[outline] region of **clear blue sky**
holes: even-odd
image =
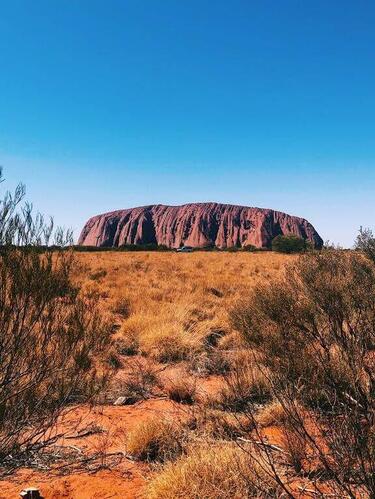
[[[54,216],[57,223],[79,230],[88,216],[115,209],[154,203],[178,204],[195,201],[216,201],[272,208],[308,218],[324,238],[350,247],[360,225],[375,227],[375,3],[371,0],[305,0],[99,0],[0,0],[0,162],[4,167],[9,189],[21,180],[27,184],[29,198],[40,211]]]

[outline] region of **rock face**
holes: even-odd
[[[251,245],[258,247],[270,247],[273,238],[280,234],[285,235],[292,234],[306,239],[317,248],[322,247],[323,241],[312,225],[307,220],[269,209],[263,209],[215,203],[197,203],[177,206],[153,205],[116,211],[95,216],[89,219],[82,230],[78,243],[81,245],[107,247],[134,244],[146,244],[153,243],[171,248],[177,248],[183,245],[195,247],[206,247],[211,245],[221,248]]]

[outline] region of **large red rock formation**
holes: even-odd
[[[197,247],[203,247],[211,245],[221,248],[237,246],[253,245],[257,247],[270,247],[273,238],[280,234],[286,235],[291,234],[301,237],[309,241],[316,247],[321,247],[323,242],[321,238],[314,228],[307,220],[269,209],[263,209],[215,203],[196,203],[177,206],[153,205],[116,211],[92,217],[87,222],[82,231],[78,242],[80,245],[108,247],[129,244],[143,244],[154,243],[174,248],[186,245]]]

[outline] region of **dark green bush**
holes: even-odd
[[[173,251],[165,245],[158,245],[155,243],[148,243],[146,244],[127,244],[119,246],[120,247],[115,246],[111,247],[97,246],[84,246],[76,245],[73,247],[75,251],[84,252],[95,252],[112,251],[119,252],[126,251],[124,252],[151,251]]]
[[[278,252],[290,254],[293,253],[299,253],[304,251],[308,248],[305,239],[292,235],[285,236],[283,235],[279,235],[274,238],[272,242],[272,250]]]
[[[242,250],[245,251],[250,252],[254,252],[258,250],[259,249],[255,246],[250,244],[248,244],[244,246],[243,245]]]
[[[238,252],[240,248],[236,246],[231,246],[226,248],[225,247],[225,251],[230,252]]]

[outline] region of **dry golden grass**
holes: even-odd
[[[285,411],[283,407],[279,401],[273,401],[263,407],[259,412],[257,416],[257,421],[262,427],[277,426],[283,425],[287,419]]]
[[[237,438],[246,436],[253,428],[253,424],[250,418],[249,418],[244,415],[236,414],[226,411],[211,408],[203,404],[202,404],[192,408],[191,417],[189,421],[189,427],[193,430],[198,437],[202,437],[206,440],[233,440]]]
[[[126,449],[129,454],[138,459],[145,461],[158,461],[162,462],[174,458],[182,452],[185,432],[183,426],[176,421],[171,421],[155,417],[147,421],[139,423],[128,436],[126,442]]]
[[[228,312],[239,299],[247,295],[249,288],[282,272],[285,264],[294,257],[271,253],[235,253],[199,252],[188,254],[144,252],[137,253],[99,252],[77,254],[82,267],[77,278],[83,285],[84,292],[96,298],[105,312],[112,315],[120,327],[115,337],[122,340],[123,353],[141,353],[161,362],[174,362],[190,358],[212,346],[212,342],[222,349],[240,348],[241,340],[231,328],[228,318]]]
[[[182,378],[169,379],[166,383],[164,388],[169,398],[170,399],[175,402],[185,404],[192,404],[196,401],[197,397],[197,391],[195,379],[186,377]]]
[[[135,469],[140,469],[148,484],[145,489],[137,492],[137,497],[157,498],[215,499],[253,497],[280,497],[264,458],[268,454],[288,486],[300,488],[306,476],[318,476],[322,469],[318,452],[307,445],[288,417],[291,405],[286,407],[276,400],[277,391],[270,381],[274,362],[265,363],[267,349],[260,351],[256,343],[245,342],[239,328],[234,331],[233,308],[243,313],[239,301],[245,304],[252,287],[272,280],[283,273],[285,265],[297,257],[271,253],[250,253],[200,252],[188,254],[164,253],[87,252],[77,254],[80,266],[75,277],[82,286],[82,293],[94,300],[111,322],[115,342],[108,361],[120,367],[105,392],[104,404],[125,396],[127,407],[105,407],[112,426],[121,428],[120,439],[121,453],[125,450]],[[312,409],[293,399],[293,408],[327,456],[329,449],[316,422]],[[332,378],[353,386],[350,370],[338,351],[331,348],[330,353]],[[108,431],[98,435],[94,449],[100,457],[102,466],[108,466],[107,453],[113,446],[115,432]],[[321,384],[313,383],[309,401],[321,393]],[[310,368],[305,358],[296,356],[302,367]],[[267,323],[259,329],[269,339]],[[311,490],[315,483],[306,482]],[[272,309],[273,301],[265,309]],[[250,336],[255,332],[249,327]]]
[[[159,474],[157,474],[147,487],[145,496],[149,499],[196,499],[200,498],[209,499],[241,499],[247,497],[277,497],[278,488],[273,481],[267,474],[249,455],[234,444],[228,443],[222,443],[214,445],[194,446],[190,451],[175,462],[168,463]]]
[[[259,466],[232,441],[253,431],[249,419],[234,411],[253,398],[262,402],[270,398],[264,376],[254,368],[251,356],[245,351],[242,337],[232,328],[229,313],[238,301],[246,297],[252,287],[282,273],[286,263],[296,257],[270,253],[239,253],[199,252],[188,254],[145,252],[135,253],[99,252],[77,254],[81,267],[77,275],[85,293],[93,296],[116,326],[115,339],[116,352],[124,359],[124,365],[130,373],[116,381],[117,395],[126,395],[141,400],[153,395],[159,389],[164,403],[174,401],[174,411],[181,410],[185,418],[183,424],[175,414],[169,419],[162,413],[141,421],[127,436],[125,444],[126,452],[139,460],[159,463],[145,494],[149,498],[232,498],[253,497],[263,493],[275,496],[274,486]],[[150,380],[143,365],[145,361],[150,363],[151,372],[160,372],[157,382]]]
[[[249,403],[264,403],[272,399],[270,387],[265,374],[249,362],[245,362],[234,367],[232,371],[226,378],[226,384],[222,389],[219,394],[218,400],[214,400],[214,404],[219,403],[219,405],[229,410],[238,411],[244,410]]]

